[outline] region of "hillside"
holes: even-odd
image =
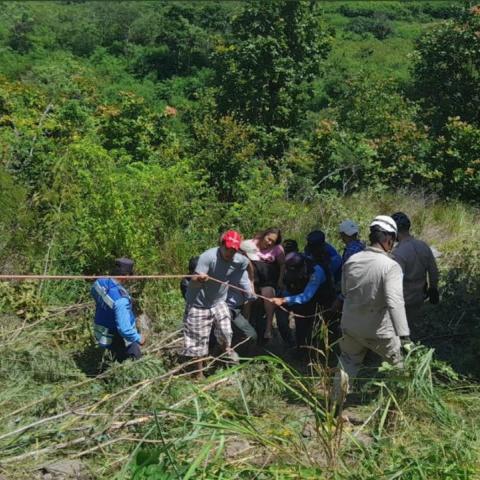
[[[478,198],[480,191],[480,68],[479,9],[464,1],[297,1],[107,2],[71,1],[0,2],[0,274],[106,274],[114,258],[130,256],[141,274],[185,274],[189,258],[216,244],[221,231],[235,227],[247,238],[269,226],[280,226],[284,237],[296,239],[303,248],[308,231],[321,228],[335,247],[342,249],[337,230],[339,222],[350,217],[360,224],[364,240],[372,217],[403,210],[412,218],[414,233],[440,251],[441,303],[429,306],[418,344],[408,356],[403,373],[369,360],[348,405],[351,424],[335,420],[329,399],[336,347],[310,366],[295,359],[278,337],[253,353],[239,348],[245,360],[238,366],[213,361],[204,381],[194,382],[183,370],[178,357],[184,304],[176,279],[131,284],[135,297],[154,322],[143,357],[139,362],[110,363],[95,346],[92,334],[93,304],[86,281],[0,282],[0,479],[280,479],[475,479],[480,471],[479,311]]]

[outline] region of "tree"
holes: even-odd
[[[280,156],[287,144],[289,131],[295,126],[309,92],[308,88],[311,82],[320,72],[321,61],[326,57],[330,49],[330,33],[321,22],[316,2],[304,0],[294,2],[286,0],[251,0],[233,21],[231,41],[220,41],[216,47],[214,55],[216,66],[216,84],[218,88],[218,105],[221,113],[233,115],[242,121],[255,125],[263,147],[263,153]]]
[[[472,201],[478,203],[478,199],[480,194],[480,128],[474,126],[462,121],[457,117],[450,119],[445,127],[443,135],[439,137],[435,146],[434,159],[436,165],[442,174],[441,181],[443,192],[446,196],[460,198],[463,200]]]
[[[422,36],[417,42],[416,55],[413,70],[414,85],[413,92],[420,99],[426,117],[437,132],[446,124],[448,117],[459,116],[462,120],[480,125],[480,11],[473,9],[457,20],[442,23],[430,32]]]
[[[33,31],[34,23],[32,18],[30,18],[28,14],[24,12],[21,17],[12,27],[9,33],[8,41],[8,45],[14,50],[20,53],[27,53],[32,46],[32,42],[30,38],[29,39],[29,34]]]
[[[434,167],[429,161],[430,145],[427,128],[418,123],[418,106],[404,98],[399,91],[398,85],[392,80],[378,80],[374,78],[361,76],[347,81],[343,90],[337,99],[335,106],[336,116],[341,127],[363,135],[375,152],[380,164],[378,173],[382,183],[401,187],[412,185],[423,186],[438,177],[438,173]]]
[[[194,126],[195,144],[196,148],[195,157],[195,167],[205,170],[207,181],[221,202],[241,201],[243,192],[239,185],[248,180],[252,172],[255,163],[252,158],[255,152],[255,146],[251,140],[251,133],[248,128],[236,122],[230,117],[223,117],[218,120],[208,115],[200,122],[196,122]]]

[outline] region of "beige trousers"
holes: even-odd
[[[364,358],[369,349],[391,364],[399,368],[403,368],[403,357],[401,351],[401,345],[400,338],[396,336],[389,338],[362,338],[350,335],[347,331],[344,331],[340,343],[341,353],[334,381],[334,399],[338,402],[343,402],[346,394],[350,392],[351,384],[350,380],[356,377],[362,366]]]

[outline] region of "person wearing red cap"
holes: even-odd
[[[232,333],[230,312],[226,302],[229,284],[239,284],[247,270],[249,263],[247,258],[239,252],[242,237],[238,231],[228,230],[220,237],[220,246],[209,249],[200,255],[194,274],[188,285],[185,298],[186,304],[183,333],[184,337],[184,345],[183,356],[199,359],[197,371],[199,371],[198,376],[202,376],[203,359],[208,353],[208,342],[212,325],[218,342],[233,361],[238,360],[238,356],[231,348]],[[211,279],[219,280],[226,283],[219,283]]]

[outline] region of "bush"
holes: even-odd
[[[461,199],[472,202],[477,202],[480,194],[480,128],[466,122],[461,121],[459,117],[450,118],[445,128],[445,134],[438,138],[435,147],[434,161],[442,176],[442,180],[443,192],[445,196],[461,198]]]
[[[431,31],[423,35],[417,42],[412,75],[414,80],[412,92],[420,101],[424,111],[424,116],[433,126],[437,132],[442,130],[449,117],[459,116],[461,120],[466,121],[475,125],[480,125],[480,52],[479,44],[480,15],[473,11],[454,21],[443,22]]]
[[[383,40],[392,35],[394,31],[392,23],[385,17],[369,18],[359,17],[352,20],[346,28],[347,30],[365,37],[370,32],[376,39]]]

